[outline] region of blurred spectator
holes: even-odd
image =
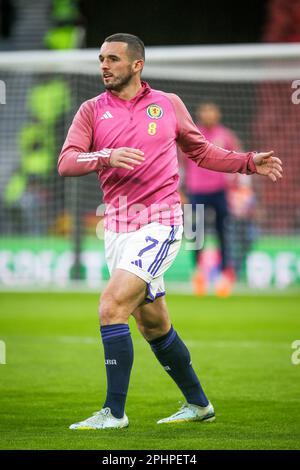
[[[252,137],[251,148],[271,148],[279,156],[285,160],[285,173],[280,185],[270,186],[254,179],[256,194],[263,203],[257,215],[257,219],[262,233],[282,236],[287,235],[298,234],[299,228],[299,220],[296,208],[300,207],[300,191],[299,180],[300,176],[299,155],[300,113],[300,105],[295,103],[292,98],[292,79],[284,80],[268,80],[256,84],[253,99],[255,106],[251,131]],[[262,41],[272,43],[291,43],[300,41],[300,0],[269,0],[268,4],[267,13]],[[282,59],[283,68],[289,62]]]
[[[39,235],[47,233],[56,225],[56,217],[61,217],[61,210],[63,206],[63,185],[56,171],[56,163],[59,140],[58,136],[62,135],[63,121],[66,113],[70,111],[71,103],[71,90],[65,79],[52,78],[50,74],[48,81],[42,75],[39,80],[34,80],[32,85],[27,89],[26,104],[27,118],[17,131],[16,138],[20,161],[12,173],[8,175],[6,184],[0,201],[4,215],[5,223],[0,223],[6,233],[22,233]],[[70,49],[82,46],[84,41],[84,19],[80,12],[80,0],[45,0],[41,3],[37,0],[15,0],[17,16],[17,26],[14,32],[14,42],[18,47],[18,40],[31,48],[42,48],[42,37],[45,46],[50,49]],[[0,0],[1,4],[8,10],[8,2]]]
[[[85,19],[82,13],[82,0],[0,0],[0,50],[38,50],[46,48],[49,49],[71,49],[84,47],[85,43]]]
[[[62,195],[63,187],[57,183],[56,161],[58,148],[57,135],[61,134],[59,129],[63,123],[61,121],[71,106],[71,91],[69,85],[63,80],[57,79],[38,84],[30,89],[27,98],[27,108],[30,114],[28,119],[20,129],[17,138],[20,157],[19,167],[9,176],[4,192],[2,201],[6,216],[6,231],[13,233],[43,234],[47,233],[49,227],[53,222],[62,203]]]
[[[85,36],[84,19],[81,13],[80,2],[79,0],[52,0],[51,4],[50,15],[52,26],[46,33],[44,39],[44,43],[48,49],[76,49],[84,46],[85,40]]]
[[[264,42],[300,42],[300,0],[294,0],[290,1],[284,0],[269,0],[267,14],[266,22],[264,30],[263,39]]]
[[[202,204],[207,208],[213,209],[215,216],[215,227],[220,249],[221,260],[220,261],[220,274],[216,283],[216,293],[223,296],[227,295],[231,292],[235,277],[230,252],[228,233],[228,221],[229,211],[226,197],[226,193],[228,182],[228,175],[195,166],[191,160],[187,159],[185,170],[185,186],[189,201],[195,209],[196,204]],[[218,106],[213,103],[204,103],[198,106],[196,113],[196,122],[204,136],[211,142],[223,148],[230,150],[239,150],[240,146],[239,140],[233,132],[221,124],[221,112]],[[200,295],[205,294],[208,288],[208,280],[204,271],[200,268],[201,262],[201,251],[195,250],[195,263],[196,269],[193,279],[194,292]]]

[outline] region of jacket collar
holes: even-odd
[[[137,101],[144,96],[145,96],[151,92],[151,88],[147,82],[143,81],[141,81],[141,88],[135,96],[130,100],[126,100],[122,99],[115,95],[109,90],[107,90],[107,92],[108,96],[114,100],[116,100],[124,103],[133,103]]]

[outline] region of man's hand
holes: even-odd
[[[145,153],[140,150],[132,148],[124,147],[122,148],[115,149],[111,152],[110,159],[110,166],[112,167],[128,169],[134,169],[134,166],[140,165],[145,159],[143,156]]]
[[[268,176],[273,182],[276,182],[278,178],[282,178],[282,174],[283,170],[282,167],[282,163],[280,159],[276,157],[273,157],[274,151],[270,151],[268,152],[264,152],[258,153],[254,155],[253,160],[256,166],[257,173],[264,176]]]

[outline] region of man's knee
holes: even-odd
[[[106,325],[119,323],[123,323],[127,322],[128,318],[126,311],[126,309],[121,301],[112,293],[108,292],[104,292],[100,297],[99,308],[99,313],[100,323],[102,326]]]

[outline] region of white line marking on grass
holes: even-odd
[[[288,342],[261,341],[231,341],[233,340],[225,341],[219,341],[201,340],[197,341],[193,340],[184,340],[185,344],[190,347],[205,347],[210,346],[220,348],[236,347],[241,348],[252,348],[269,347],[282,349],[285,348],[285,349],[289,347]]]
[[[198,341],[194,340],[185,340],[184,338],[184,343],[189,347],[198,348],[209,347],[218,348],[222,348],[222,349],[231,347],[242,348],[256,348],[267,347],[281,349],[290,349],[290,342],[259,341],[255,340],[251,341],[238,341],[230,340],[226,341],[204,340],[199,339]],[[101,338],[98,339],[94,337],[86,336],[65,336],[54,336],[53,339],[59,342],[67,344],[101,344]],[[140,337],[132,339],[135,344],[147,344],[146,340]]]
[[[227,348],[231,347],[235,348],[256,348],[267,347],[279,349],[290,349],[290,342],[276,341],[268,340],[264,341],[252,340],[254,341],[232,340],[203,340],[185,339],[183,336],[183,341],[188,347],[199,348],[213,347],[214,348]],[[95,344],[101,344],[101,338],[92,336],[60,335],[5,335],[16,341],[26,342],[29,341],[34,344],[39,343],[45,344],[45,342],[49,343],[80,344],[94,345]],[[146,340],[140,336],[133,338],[135,344],[147,344]]]

